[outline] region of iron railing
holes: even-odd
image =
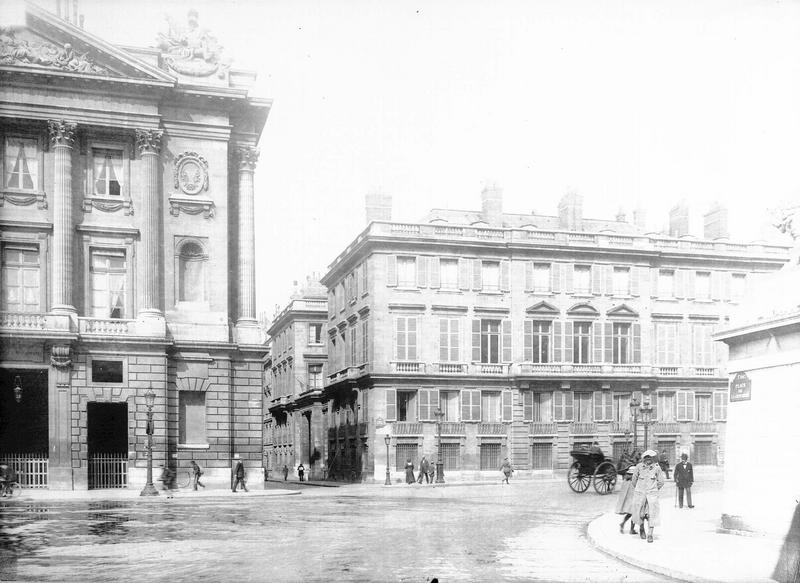
[[[116,488],[127,488],[127,479],[128,461],[127,454],[111,453],[95,453],[90,456],[88,462],[88,475],[89,489]]]
[[[15,471],[18,476],[18,480],[21,485],[26,488],[47,488],[48,484],[48,472],[49,460],[46,454],[33,454],[10,453],[0,455],[0,461],[6,464]]]

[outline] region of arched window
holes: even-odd
[[[181,248],[179,258],[179,301],[194,302],[202,302],[206,300],[206,266],[208,258],[200,244],[192,241],[185,243]]]

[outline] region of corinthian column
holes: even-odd
[[[160,309],[161,283],[160,255],[159,251],[161,238],[160,233],[161,208],[159,190],[159,173],[162,130],[136,130],[136,143],[138,152],[142,162],[143,173],[141,209],[140,256],[139,261],[137,295],[138,318],[159,317],[163,314]]]
[[[52,294],[51,309],[53,313],[75,314],[72,298],[73,282],[73,263],[72,259],[73,233],[72,208],[72,151],[77,125],[63,120],[49,120],[48,128],[55,161],[53,201],[53,235]]]
[[[239,200],[238,266],[239,283],[238,290],[238,312],[237,325],[255,325],[255,285],[254,264],[255,260],[254,231],[254,188],[253,175],[258,156],[258,151],[255,147],[241,146],[237,149],[238,166]]]

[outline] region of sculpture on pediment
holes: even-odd
[[[224,78],[229,68],[229,64],[223,57],[223,49],[218,43],[217,39],[210,34],[208,30],[199,26],[198,12],[193,9],[188,12],[186,26],[182,26],[174,22],[171,18],[167,17],[168,27],[167,33],[160,33],[158,37],[158,46],[165,53],[164,60],[168,67],[179,73],[191,76],[205,77],[215,74],[220,78]]]
[[[797,215],[800,210],[800,206],[783,206],[772,211],[774,222],[773,224],[781,233],[790,235],[795,242],[800,237],[800,220],[796,221]]]
[[[92,62],[89,58],[87,53],[79,53],[75,51],[71,44],[67,43],[60,47],[52,43],[43,41],[31,41],[17,38],[12,30],[6,29],[0,29],[0,64],[7,65],[24,64],[57,69],[72,72],[108,75],[108,70]]]

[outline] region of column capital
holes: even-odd
[[[250,146],[240,146],[242,145],[236,147],[236,157],[238,164],[239,172],[253,172],[259,157],[259,151],[257,148]]]
[[[137,150],[140,156],[146,154],[151,154],[160,155],[161,144],[163,135],[163,130],[155,129],[135,129],[135,137]]]
[[[77,124],[63,120],[48,120],[48,129],[50,141],[53,147],[58,146],[72,147],[74,144],[75,135],[77,128]]]

